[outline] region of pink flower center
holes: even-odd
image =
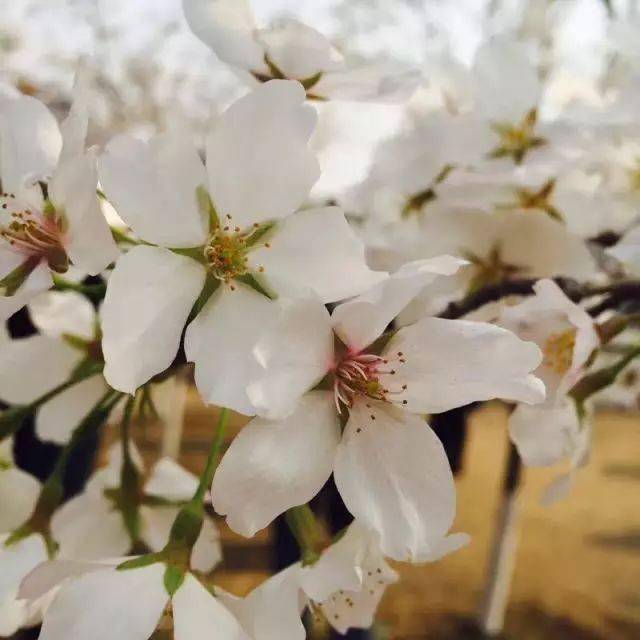
[[[403,393],[407,388],[407,384],[402,384],[398,389],[392,389],[385,377],[396,375],[397,368],[407,362],[402,352],[398,352],[394,357],[384,357],[368,353],[349,354],[337,364],[334,370],[334,399],[338,412],[342,413],[342,407],[351,407],[356,397],[361,396],[387,402],[393,402],[393,396]],[[402,400],[401,404],[407,404],[407,400]]]
[[[16,200],[14,194],[0,194],[0,237],[13,249],[29,258],[35,257],[47,260],[51,269],[63,273],[68,269],[68,258],[62,242],[63,234],[63,221],[55,216],[55,211],[50,215],[32,209]]]

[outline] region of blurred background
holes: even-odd
[[[315,189],[315,198],[340,198],[367,175],[376,143],[435,106],[444,68],[450,63],[469,64],[481,40],[494,33],[510,32],[540,45],[548,86],[544,108],[553,113],[578,97],[584,102],[595,101],[593,85],[640,60],[640,12],[633,1],[563,0],[253,0],[253,6],[260,21],[292,15],[330,36],[342,50],[357,58],[395,60],[420,68],[427,80],[408,105],[320,104],[321,119],[314,141],[324,172]],[[246,88],[186,27],[179,0],[0,0],[0,82],[40,98],[61,115],[68,110],[74,73],[80,61],[93,70],[91,143],[99,145],[118,132],[129,131],[144,137],[169,127],[182,127],[198,141],[206,125]],[[516,484],[520,494],[517,556],[504,636],[520,640],[539,639],[629,640],[640,637],[640,420],[638,416],[638,374],[632,371],[621,388],[601,405],[596,422],[594,453],[590,465],[581,473],[569,499],[550,508],[540,506],[538,497],[554,472],[528,469]],[[403,579],[387,592],[372,638],[476,638],[473,623],[480,605],[498,509],[502,499],[509,453],[504,406],[490,405],[455,416],[456,424],[438,424],[458,474],[458,530],[472,534],[471,546],[432,565],[399,568]],[[277,524],[249,542],[233,535],[222,523],[225,557],[217,582],[236,593],[247,592],[294,552]],[[195,390],[188,388],[180,459],[190,470],[201,472],[216,410],[202,406]],[[139,442],[144,454],[153,459],[162,447],[160,430],[151,425]]]

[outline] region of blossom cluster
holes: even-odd
[[[640,286],[634,279],[640,265],[638,133],[619,108],[626,96],[613,86],[598,108],[571,108],[544,118],[545,84],[526,44],[505,33],[482,42],[470,68],[456,68],[446,84],[431,81],[441,106],[426,109],[393,138],[379,145],[367,180],[331,204],[313,200],[320,167],[311,141],[322,100],[407,101],[421,82],[420,74],[391,65],[356,66],[315,30],[294,20],[258,29],[246,1],[184,0],[185,16],[194,33],[248,84],[247,92],[211,123],[202,150],[181,130],[168,130],[145,140],[121,133],[101,148],[87,147],[89,78],[79,70],[70,112],[60,125],[41,101],[9,91],[0,100],[0,317],[5,322],[25,306],[37,332],[26,338],[0,338],[0,497],[0,638],[41,623],[41,640],[145,640],[167,619],[177,640],[212,634],[228,640],[307,637],[301,614],[306,608],[340,632],[370,626],[385,588],[399,578],[391,562],[431,563],[469,543],[466,533],[452,532],[456,510],[454,479],[444,447],[429,425],[429,416],[482,401],[501,400],[511,407],[509,430],[524,465],[565,465],[542,499],[550,503],[567,494],[590,448],[592,396],[611,386],[640,350],[626,339],[620,355],[604,361],[613,342],[632,333]],[[197,477],[166,456],[147,471],[135,444],[136,430],[190,367],[202,400],[221,409],[204,473]],[[301,559],[241,598],[213,586],[211,575],[223,555],[213,512],[237,533],[250,538],[284,513],[300,546]],[[12,439],[32,417],[38,438],[62,446],[51,474],[42,483],[15,463]],[[93,473],[81,493],[67,499],[64,480],[81,445],[96,434],[111,442],[107,462]],[[353,522],[333,540],[325,533],[309,505],[331,477]],[[221,455],[229,409],[249,420]]]

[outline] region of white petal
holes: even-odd
[[[436,562],[448,555],[457,551],[469,545],[471,541],[471,536],[465,533],[455,533],[447,536],[441,540],[440,544],[435,546],[429,553],[422,555],[417,558],[417,562]]]
[[[187,501],[191,499],[197,488],[198,484],[198,478],[178,464],[171,458],[165,457],[159,460],[154,466],[148,480],[145,484],[145,494],[163,498],[174,501]]]
[[[258,413],[267,418],[274,419],[286,417],[294,410],[301,396],[315,386],[333,366],[334,352],[334,338],[329,314],[324,305],[315,298],[283,302],[280,317],[275,326],[260,339],[254,350],[255,357],[263,368],[259,378],[248,387],[247,392]]]
[[[205,278],[204,268],[195,261],[162,248],[145,246],[138,246],[120,258],[110,278],[105,299],[100,312],[103,334],[103,349],[106,363],[104,375],[110,385],[118,390],[132,393],[154,375],[166,369],[175,357],[184,325],[192,307],[203,287]]]
[[[408,410],[417,413],[437,413],[476,401],[500,398],[530,403],[541,402],[545,396],[544,384],[530,373],[541,363],[541,352],[534,343],[523,341],[511,332],[487,323],[427,318],[401,330],[389,341],[382,355],[388,358],[395,374],[386,376],[384,382],[390,389],[399,392],[397,396],[392,396],[393,402],[403,402]],[[404,363],[400,362],[397,353],[403,353]],[[404,384],[407,390],[400,391]]]
[[[0,471],[0,503],[2,507],[0,511],[0,533],[8,533],[27,521],[33,510],[40,493],[41,485],[35,477],[17,468],[11,467]]]
[[[272,576],[252,591],[244,598],[237,598],[223,592],[220,598],[241,623],[244,629],[253,640],[304,640],[307,636],[301,620],[301,612],[299,578],[299,565],[296,564]]]
[[[29,573],[21,583],[18,595],[21,599],[26,599],[32,601],[38,600],[56,588],[67,578],[77,577],[93,571],[101,571],[107,568],[113,568],[126,559],[122,558],[117,560],[89,561],[63,560],[59,559],[42,561],[34,570]]]
[[[255,410],[247,395],[247,385],[258,377],[261,368],[253,356],[253,349],[260,336],[271,327],[277,317],[278,307],[273,301],[245,285],[235,284],[235,291],[222,284],[187,328],[184,343],[187,360],[195,362],[195,379],[197,387],[206,402],[231,409],[249,415],[254,414]]]
[[[325,36],[314,29],[296,20],[287,19],[272,28],[260,31],[259,36],[260,40],[264,45],[270,60],[287,78],[303,80],[311,77],[320,72],[342,68],[342,57],[332,46]]]
[[[188,573],[183,583],[171,600],[173,605],[174,635],[175,640],[194,640],[198,638],[205,638],[211,635],[218,640],[250,640],[236,619],[217,598],[207,591],[197,579]]]
[[[16,99],[3,100],[0,109],[0,166],[2,170],[3,191],[15,192],[20,190],[26,180],[30,182],[49,177],[54,166],[61,148],[62,142],[56,119],[43,103],[31,96],[21,96]]]
[[[55,512],[51,524],[51,530],[55,541],[60,545],[59,550],[60,557],[88,560],[122,556],[131,549],[132,543],[124,523],[122,513],[118,510],[101,494],[96,494],[85,492],[71,499]]]
[[[29,312],[32,322],[41,333],[53,338],[59,338],[66,334],[80,337],[86,340],[92,340],[95,335],[97,320],[96,312],[93,306],[86,297],[74,291],[50,291],[39,296],[29,304]]]
[[[571,401],[567,401],[561,405],[552,407],[540,407],[519,405],[512,414],[509,421],[509,432],[525,465],[534,467],[552,465],[572,453],[580,431],[580,425],[576,410]]]
[[[141,640],[149,638],[155,629],[169,598],[163,583],[165,564],[157,563],[143,568],[127,570],[108,569],[89,573],[63,586],[45,615],[39,638],[45,640],[110,640],[116,637],[122,640]]]
[[[315,391],[304,396],[293,414],[281,421],[269,421],[256,417],[238,434],[224,456],[215,475],[212,488],[212,502],[217,512],[227,516],[227,522],[233,530],[247,537],[252,536],[288,508],[306,503],[317,494],[331,474],[334,453],[339,437],[337,418],[331,392]]]
[[[40,335],[14,340],[0,345],[0,398],[12,404],[27,404],[66,381],[81,358],[80,352],[64,342]]]
[[[166,133],[157,136],[147,143],[125,135],[113,138],[99,161],[99,175],[105,194],[120,216],[140,237],[149,242],[168,247],[194,247],[205,243],[209,223],[206,213],[200,209],[196,193],[199,186],[206,187],[206,172],[194,145],[187,141],[188,136],[175,133]]]
[[[53,398],[39,408],[36,418],[36,433],[41,440],[53,442],[57,444],[66,444],[74,431],[84,417],[93,409],[109,388],[102,375],[95,375],[78,383]]]
[[[570,471],[559,475],[550,482],[545,488],[541,496],[540,500],[541,506],[551,506],[567,498],[572,490],[574,481],[574,472]]]
[[[23,600],[18,600],[14,594],[8,594],[4,600],[0,600],[0,638],[11,637],[23,626],[24,626],[28,618],[29,613],[28,608],[28,603]]]
[[[477,53],[474,68],[474,74],[478,87],[479,105],[485,116],[496,122],[505,122],[511,124],[519,124],[527,111],[537,106],[540,92],[540,83],[535,66],[530,62],[525,44],[503,38],[491,41],[480,48]]]
[[[384,403],[356,401],[350,413],[350,417],[336,455],[334,474],[337,487],[349,511],[365,525],[379,534],[382,552],[392,558],[406,561],[430,552],[439,545],[451,526],[455,513],[455,491],[452,474],[442,444],[423,419]]]
[[[327,98],[337,100],[348,100],[372,102],[403,102],[409,99],[416,89],[421,79],[420,74],[412,70],[400,69],[397,65],[383,64],[377,63],[324,73],[318,83],[310,89],[310,93]]]
[[[142,506],[140,510],[141,528],[141,538],[152,551],[161,551],[168,541],[171,529],[180,508],[176,506]],[[202,529],[191,555],[191,569],[208,573],[222,560],[222,551],[216,526],[209,518],[205,517]]]
[[[286,217],[301,205],[320,174],[318,162],[307,143],[317,120],[316,110],[304,104],[305,92],[301,85],[296,81],[274,80],[262,85],[233,104],[216,122],[207,142],[207,168],[211,196],[219,215],[232,215],[231,224],[245,227],[255,222]]]
[[[63,215],[68,227],[64,235],[64,246],[69,257],[74,265],[92,275],[97,275],[116,259],[119,253],[109,227],[100,207],[97,192],[97,175],[95,154],[91,152],[80,156],[76,156],[63,160],[59,163],[49,184],[49,196],[59,215]]]
[[[332,315],[334,330],[347,345],[358,352],[380,336],[395,317],[429,284],[439,276],[449,276],[455,274],[461,266],[468,263],[464,260],[446,255],[405,264],[387,279],[358,297],[336,307]]]
[[[8,536],[0,536],[0,565],[3,569],[0,573],[0,602],[8,595],[14,593],[23,578],[36,566],[47,559],[47,552],[43,537],[39,534],[33,534],[9,546],[4,545]]]
[[[51,273],[46,262],[41,262],[13,296],[0,296],[0,321],[4,321],[8,319],[16,312],[52,286],[52,280]]]
[[[265,268],[264,277],[268,280],[272,274],[281,283],[277,290],[280,295],[290,295],[305,287],[310,288],[326,303],[344,299],[360,293],[384,279],[387,273],[370,271],[365,261],[364,245],[348,224],[341,209],[337,206],[301,211],[279,224],[270,242],[270,248],[259,248],[249,254],[253,265],[261,265]],[[291,292],[286,288],[289,282],[295,286]]]
[[[362,568],[371,538],[370,534],[355,520],[340,538],[323,551],[319,560],[312,565],[302,568],[300,574],[300,583],[307,596],[314,601],[321,602],[325,600],[336,591],[343,590],[355,591],[360,589],[364,578]]]
[[[606,252],[636,271],[640,266],[640,227],[635,227],[626,234],[623,237],[616,245],[606,250]]]
[[[264,51],[261,45],[254,40],[253,34],[255,27],[253,16],[248,0],[183,0],[183,7],[185,16],[190,27],[196,36],[213,49],[219,59],[228,64],[249,70],[260,70],[264,65]]]
[[[223,559],[223,552],[219,532],[215,523],[211,518],[205,517],[200,534],[191,554],[190,565],[193,570],[208,573],[212,571]]]

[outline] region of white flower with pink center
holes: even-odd
[[[67,118],[59,127],[54,117],[42,103],[29,96],[1,99],[0,104],[0,147],[2,192],[0,199],[0,319],[6,319],[37,294],[51,287],[53,274],[64,274],[71,264],[92,276],[100,273],[117,257],[117,249],[98,200],[95,152],[84,149],[88,120],[83,104],[83,78],[79,76],[75,91],[75,101]]]
[[[451,275],[465,262],[447,256],[408,265],[366,294],[338,306],[331,315],[316,297],[287,303],[274,327],[259,342],[254,352],[265,372],[247,390],[260,414],[240,432],[221,461],[212,486],[213,505],[235,531],[249,537],[287,509],[311,500],[332,474],[346,506],[363,525],[378,534],[383,554],[402,561],[431,555],[442,544],[455,515],[455,495],[452,474],[442,445],[422,416],[494,397],[533,403],[545,398],[542,383],[530,373],[541,363],[540,349],[502,328],[483,323],[428,318],[395,332],[384,333],[392,320],[425,285],[440,275]]]

